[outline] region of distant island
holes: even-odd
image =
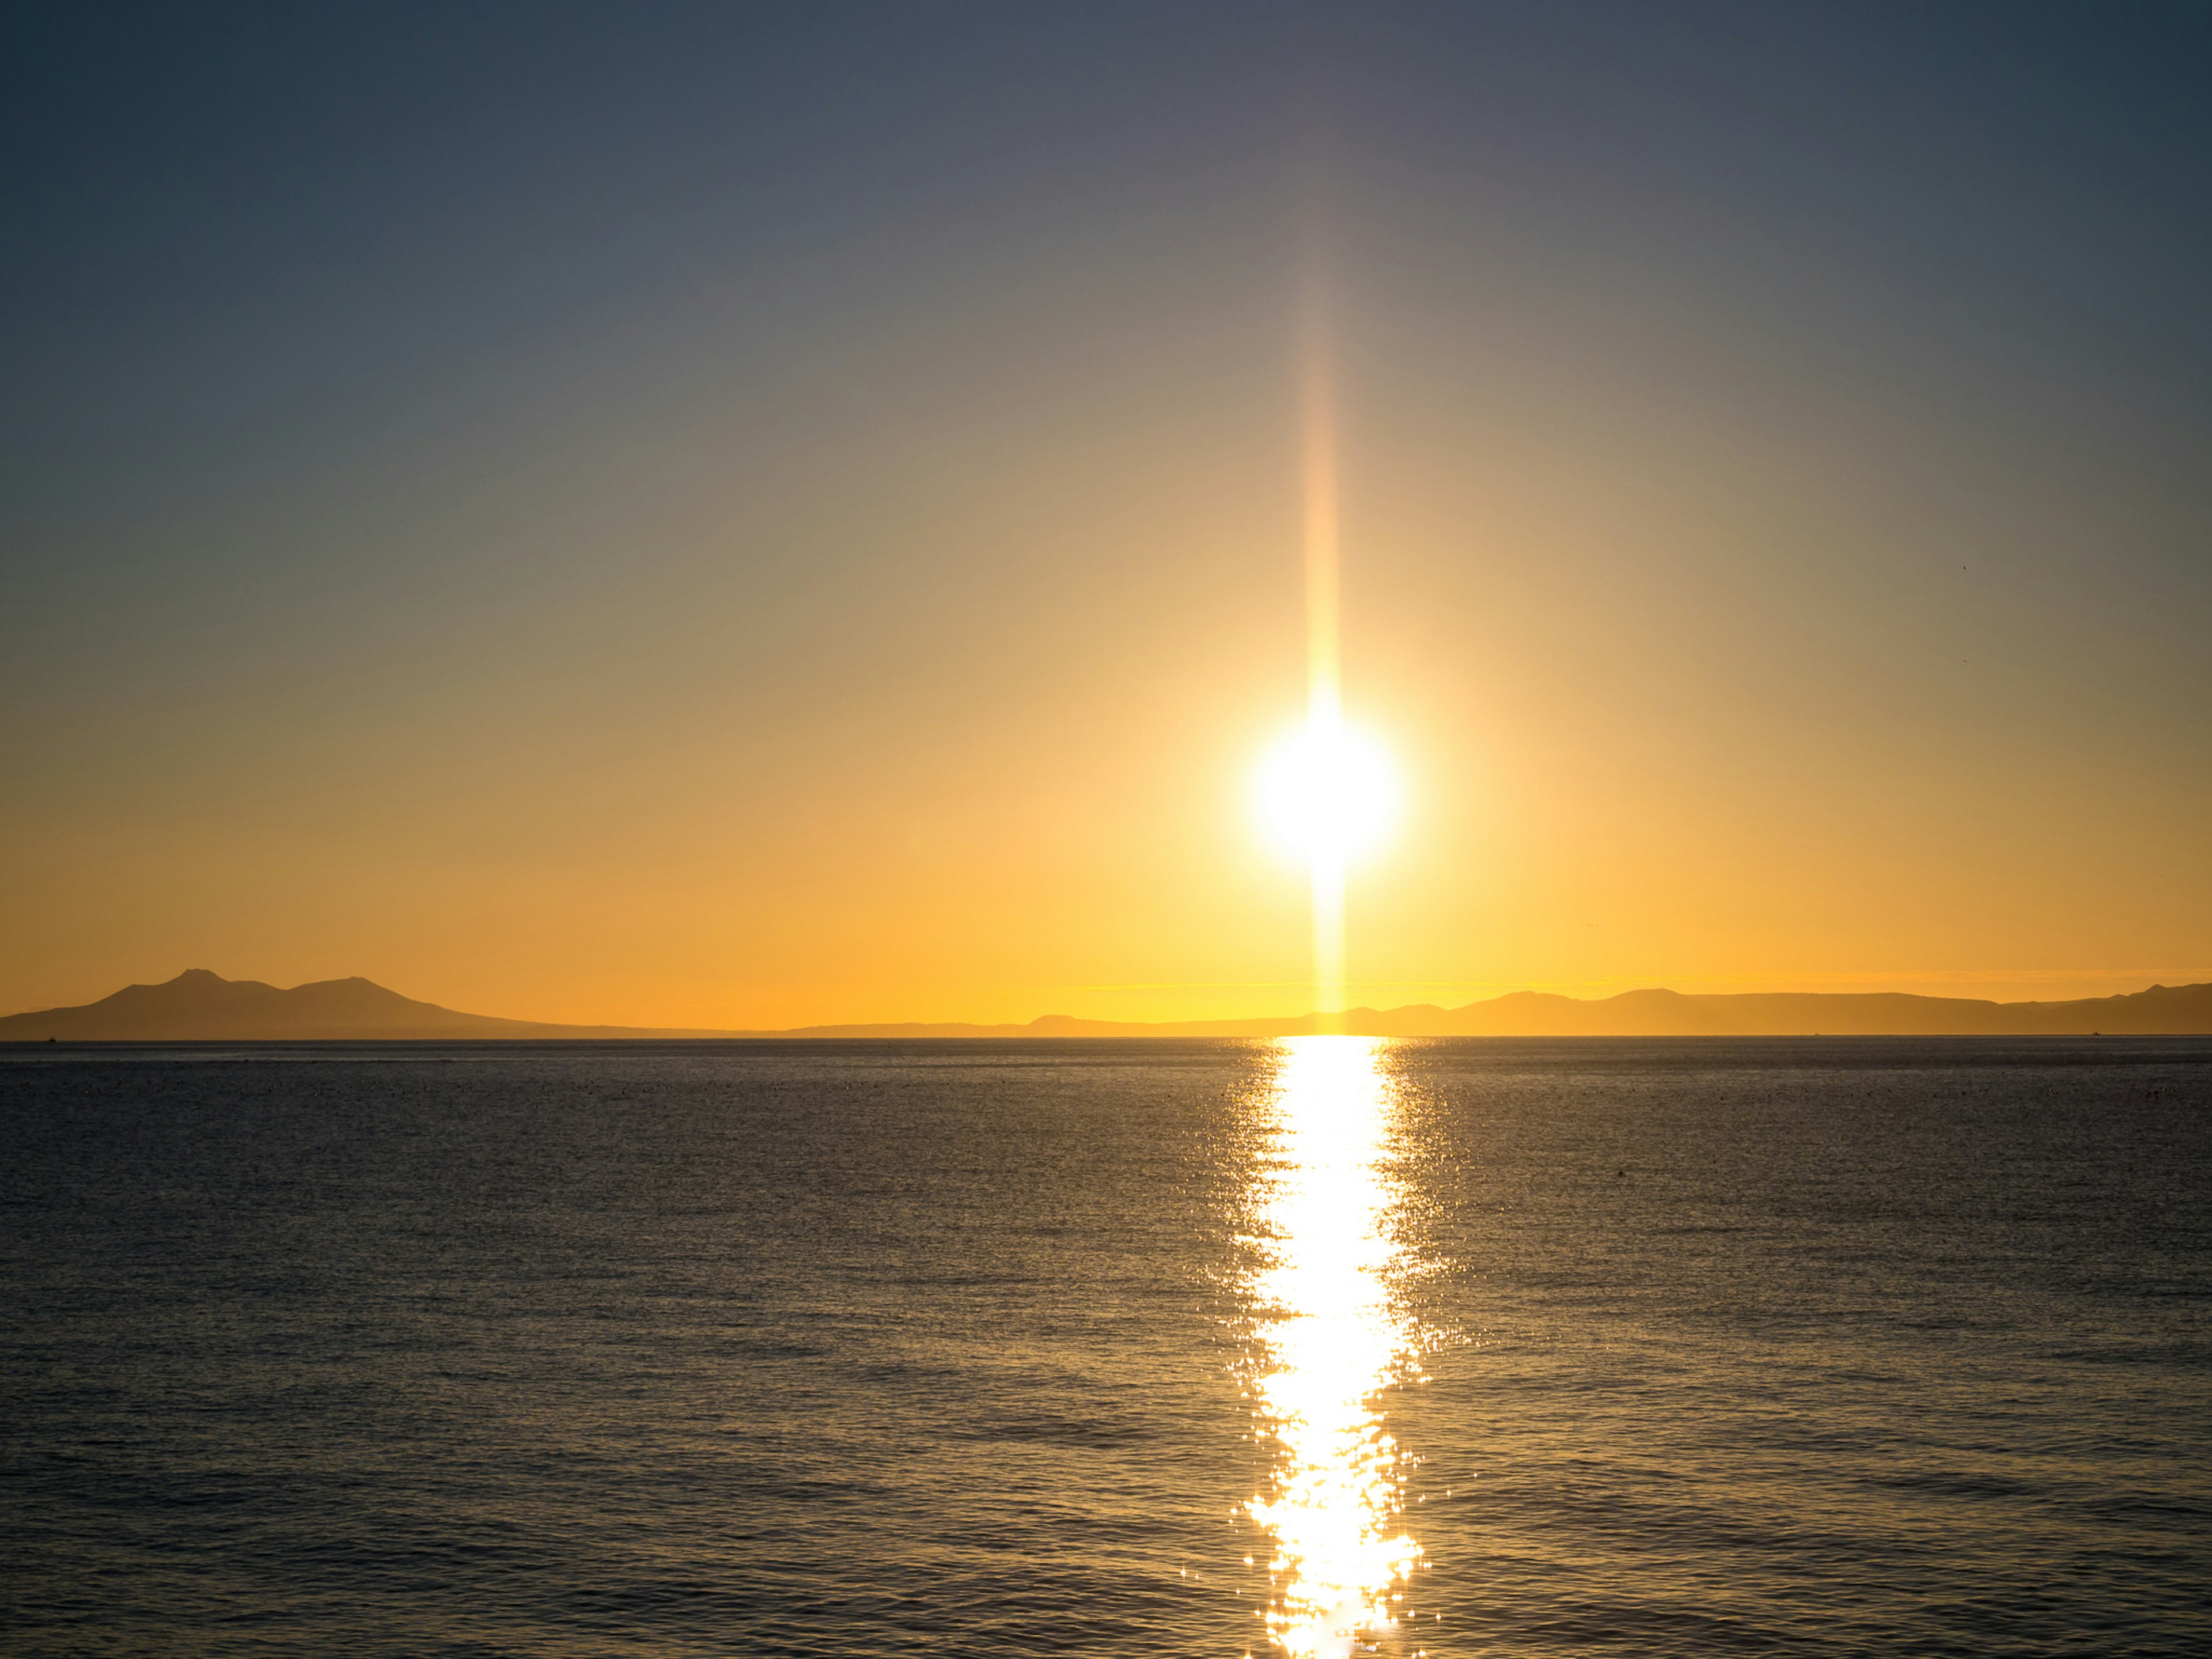
[[[0,1042],[351,1040],[661,1040],[690,1038],[1012,1038],[1110,1036],[1279,1036],[1329,1030],[1368,1036],[2212,1035],[2212,984],[2151,988],[2136,994],[2063,1001],[2003,1003],[1888,993],[1690,994],[1650,988],[1592,1000],[1525,991],[1449,1009],[1431,1005],[1350,1011],[1340,1016],[1146,1024],[1047,1015],[1024,1024],[892,1024],[811,1026],[775,1031],[558,1024],[474,1015],[406,998],[360,977],[283,988],[191,969],[159,985],[133,985],[93,1004],[0,1017]]]

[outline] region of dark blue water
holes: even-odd
[[[792,1655],[1267,1652],[1271,1542],[1243,1506],[1279,1480],[1284,1443],[1253,1418],[1267,1183],[1282,1176],[1280,1053],[1265,1043],[1038,1042],[0,1050],[5,1646],[9,1654]],[[1392,1627],[1365,1633],[1383,1654],[2206,1654],[2212,1627],[2212,1044],[2198,1040],[1419,1042],[1379,1045],[1389,1315],[1412,1344],[1367,1408],[1395,1443],[1397,1521],[1422,1550]]]

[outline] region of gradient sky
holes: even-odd
[[[1247,809],[1253,763],[1304,710],[1296,303],[1301,251],[1324,243],[1335,277],[1347,709],[1398,757],[1408,803],[1396,840],[1352,881],[1352,999],[1456,1003],[1512,988],[1912,989],[2008,997],[2096,994],[2212,974],[2212,12],[2193,6],[834,6],[766,7],[9,8],[0,52],[8,199],[0,271],[0,1009],[82,1001],[193,966],[281,983],[357,974],[451,1006],[526,1018],[748,1026],[848,1018],[1230,1016],[1307,1006],[1305,878],[1267,849]]]

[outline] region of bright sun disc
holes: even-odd
[[[1397,782],[1385,754],[1363,735],[1343,728],[1322,732],[1310,727],[1289,735],[1267,752],[1258,775],[1257,801],[1260,817],[1270,836],[1288,850],[1315,860],[1341,859],[1371,848],[1382,839],[1396,815]]]

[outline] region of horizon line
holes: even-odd
[[[785,1025],[654,1024],[477,1014],[416,999],[359,975],[302,981],[289,988],[256,980],[232,981],[207,969],[187,969],[164,981],[136,982],[88,1003],[54,1006],[0,1016],[0,1023],[89,1011],[131,993],[166,989],[203,976],[223,986],[255,985],[283,998],[315,988],[358,985],[420,1010],[470,1021],[556,1030],[703,1036],[773,1036],[817,1032],[957,1027],[983,1032],[1010,1032],[1060,1024],[1145,1029],[1323,1024],[1364,1015],[1382,1018],[1424,1013],[1462,1014],[1518,998],[1542,999],[1592,1009],[1638,995],[1713,1000],[1802,998],[1838,1001],[1886,998],[2014,1009],[2115,1001],[2159,990],[2187,990],[2212,985],[2212,970],[2179,970],[2205,975],[2204,980],[2154,980],[2133,988],[2084,996],[2029,997],[2007,1000],[1990,996],[1963,997],[1895,989],[1685,991],[1670,985],[1642,983],[1599,996],[1579,996],[1526,985],[1458,1005],[1414,1001],[1386,1006],[1368,1003],[1283,1013],[1253,1013],[1160,1018],[1114,1018],[1052,1010],[1019,1020],[933,1018],[817,1019]],[[1452,981],[1411,981],[1400,983],[1441,985]]]

